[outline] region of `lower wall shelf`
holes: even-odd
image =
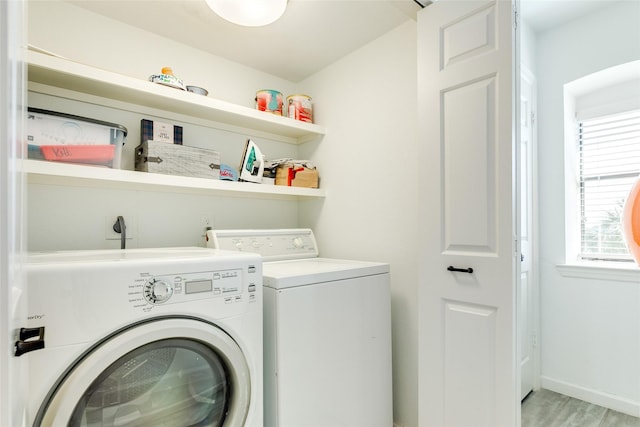
[[[325,190],[319,189],[279,186],[217,180],[158,174],[98,167],[33,160],[22,160],[22,169],[27,175],[29,183],[53,185],[75,186],[145,191],[177,192],[195,194],[257,198],[288,199],[325,198]]]

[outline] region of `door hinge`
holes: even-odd
[[[519,14],[517,10],[515,8],[513,11],[513,28],[516,29],[518,28]]]
[[[531,125],[533,126],[535,125],[536,117],[535,113],[533,110],[531,113]]]

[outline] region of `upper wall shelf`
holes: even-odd
[[[263,112],[250,108],[233,104],[213,98],[174,89],[143,80],[96,68],[61,58],[34,51],[27,51],[28,81],[112,100],[164,110],[184,115],[281,137],[284,142],[301,143],[325,134],[325,129],[321,126]]]

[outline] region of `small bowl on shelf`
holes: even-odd
[[[208,91],[206,89],[196,86],[187,85],[186,88],[187,91],[197,94],[201,95],[206,96],[208,95]]]

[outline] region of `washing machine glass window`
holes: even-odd
[[[72,427],[113,426],[145,427],[230,426],[243,425],[248,411],[251,387],[249,379],[249,369],[242,351],[234,340],[223,331],[208,323],[191,319],[171,319],[161,318],[120,331],[95,347],[81,358],[58,382],[50,394],[50,398],[41,408],[34,426],[63,425]]]
[[[225,367],[218,354],[209,347],[199,342],[179,339],[170,339],[147,344],[120,358],[102,373],[89,387],[73,411],[69,425],[74,426],[98,425],[103,426],[139,425],[156,426],[165,425],[196,425],[221,426],[228,407],[230,386]]]

